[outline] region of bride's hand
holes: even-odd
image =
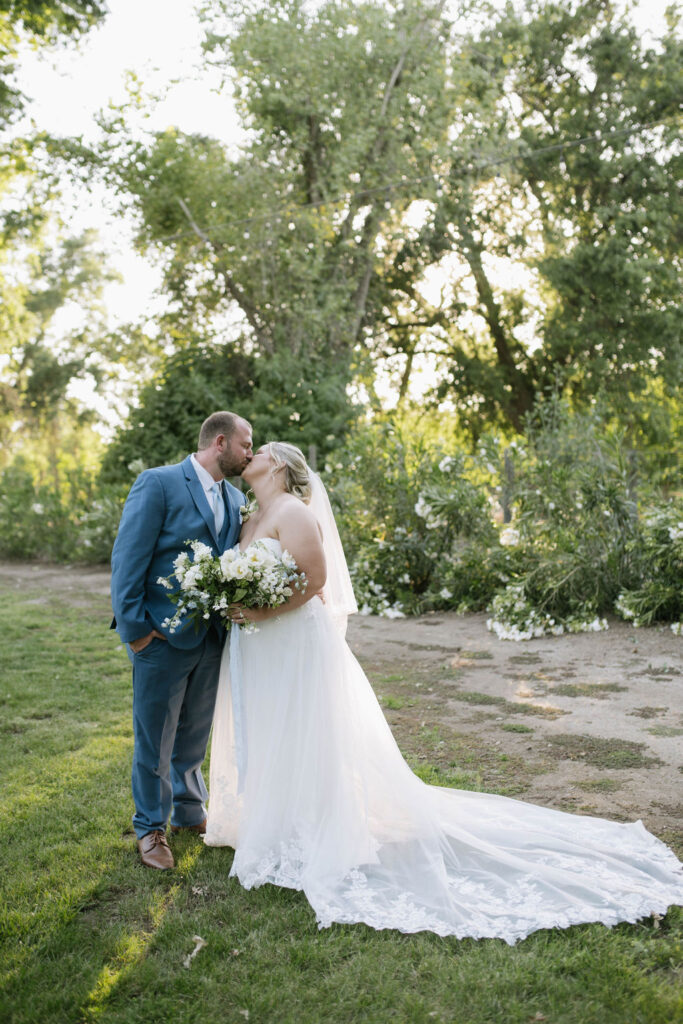
[[[251,622],[260,622],[266,620],[273,609],[252,607],[248,608],[239,604],[233,604],[228,606],[227,613],[232,622],[242,625]]]

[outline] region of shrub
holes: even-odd
[[[607,628],[606,615],[616,612],[638,622],[682,619],[681,556],[683,541],[683,507],[647,496],[648,510],[643,517],[638,509],[638,459],[616,432],[607,428],[598,413],[572,414],[562,402],[548,402],[536,415],[523,442],[504,446],[498,438],[484,438],[474,455],[442,440],[428,443],[420,433],[388,419],[358,428],[337,463],[326,468],[361,610],[391,616],[437,609],[474,610],[490,608],[489,627],[502,637],[511,639]],[[502,517],[501,503],[506,506],[513,521],[497,526],[492,519]]]
[[[64,508],[59,494],[54,488],[46,486],[38,487],[34,485],[32,474],[19,463],[3,471],[0,477],[0,553],[4,557],[28,559],[38,558],[55,561],[66,560],[70,557],[70,543],[71,525],[68,511]]]
[[[335,510],[361,611],[393,617],[432,610],[490,610],[489,627],[501,637],[519,640],[546,634],[606,628],[606,615],[614,612],[638,625],[671,620],[676,631],[683,632],[683,499],[657,498],[649,491],[639,496],[638,458],[596,414],[571,414],[563,403],[549,402],[539,410],[522,443],[484,437],[473,454],[442,435],[432,422],[384,417],[356,427],[342,448],[329,457],[323,472]],[[127,465],[127,479],[116,485],[95,484],[93,473],[80,469],[64,475],[63,490],[35,484],[29,470],[18,461],[0,477],[0,557],[107,562],[128,486],[144,466],[139,459]],[[503,505],[511,521],[502,524]]]
[[[638,579],[637,539],[640,533],[632,456],[619,437],[607,433],[596,415],[570,415],[564,405],[552,402],[538,413],[536,421],[530,425],[524,447],[512,452],[515,479],[512,498],[521,565],[508,586],[493,602],[490,626],[501,636],[522,638],[543,633],[605,628],[604,614],[613,610],[618,593]]]
[[[84,470],[72,473],[67,484],[61,490],[51,485],[35,483],[32,473],[18,461],[0,474],[0,557],[27,560],[33,559],[57,562],[80,561],[96,563],[108,561],[120,518],[125,493],[116,488],[97,488],[92,475]]]
[[[387,419],[357,429],[335,464],[326,466],[326,475],[351,569],[359,605],[363,611],[392,616],[454,606],[462,610],[486,607],[508,570],[508,555],[498,544],[487,493],[469,478],[477,472],[476,460],[453,447],[447,453],[442,444],[432,444],[413,429]]]
[[[636,542],[632,542],[633,553],[638,562],[639,572],[639,585],[623,589],[617,598],[616,609],[625,619],[630,620],[637,626],[648,625],[658,621],[670,621],[676,632],[681,632],[681,621],[683,617],[683,501],[679,499],[647,510],[643,516],[640,534]]]

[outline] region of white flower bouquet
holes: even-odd
[[[196,628],[213,613],[226,614],[229,604],[240,603],[248,607],[279,607],[297,590],[305,590],[307,583],[305,573],[299,572],[295,561],[285,549],[279,557],[262,541],[254,541],[245,550],[231,549],[216,557],[207,545],[195,540],[187,542],[193,554],[183,550],[174,561],[174,571],[169,577],[158,577],[157,582],[170,591],[169,598],[176,606],[175,614],[163,621],[163,626],[173,632],[193,622]],[[255,628],[252,623],[245,623],[243,629]]]

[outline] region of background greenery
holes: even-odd
[[[194,447],[198,425],[213,408],[232,408],[252,420],[257,443],[275,437],[296,442],[322,468],[337,507],[361,604],[369,611],[398,615],[433,608],[489,608],[501,636],[599,626],[612,611],[636,621],[681,621],[681,401],[679,104],[683,70],[678,14],[671,8],[662,38],[646,41],[635,31],[627,9],[601,0],[525,0],[516,4],[465,3],[459,11],[417,0],[397,5],[371,0],[308,4],[298,0],[207,2],[196,8],[205,33],[205,59],[223,72],[246,134],[239,149],[204,135],[131,128],[133,110],[151,110],[155,101],[136,80],[125,103],[101,115],[98,142],[52,137],[19,119],[31,107],[16,86],[16,69],[26,42],[47,51],[80,44],[108,12],[98,3],[13,0],[0,6],[0,477],[0,556],[106,561],[125,494],[141,467],[177,460]],[[113,276],[96,231],[68,232],[66,194],[95,183],[135,226],[137,249],[162,270],[160,315],[111,329],[102,291]],[[117,431],[103,441],[97,411],[76,397],[83,382],[97,383],[102,400],[125,411]],[[419,376],[428,365],[430,383],[417,400]]]
[[[650,476],[651,462],[626,445],[623,435],[595,412],[572,413],[564,401],[546,402],[530,420],[524,437],[505,446],[495,434],[481,438],[474,451],[456,443],[443,429],[442,418],[379,416],[357,425],[347,436],[344,448],[329,450],[321,470],[335,508],[361,611],[393,617],[435,609],[476,610],[491,607],[490,625],[500,636],[518,640],[545,633],[606,628],[605,615],[616,614],[640,625],[664,620],[680,633],[683,614],[683,495],[667,492],[661,478]],[[188,370],[184,404],[178,406],[176,433],[162,429],[167,408],[162,391],[154,391],[156,418],[141,425],[133,418],[118,447],[130,458],[125,479],[107,451],[99,481],[81,471],[71,471],[63,487],[35,483],[19,460],[2,474],[0,498],[0,555],[100,562],[108,558],[128,486],[146,463],[134,455],[145,430],[155,439],[156,461],[174,461],[193,447],[195,414],[201,409],[202,378],[209,387],[216,377],[194,378]],[[177,360],[180,370],[188,369],[187,357]]]

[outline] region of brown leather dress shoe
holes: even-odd
[[[165,833],[161,831],[153,831],[140,838],[137,842],[141,860],[143,865],[160,870],[166,870],[174,868],[174,860],[166,839]]]
[[[206,828],[207,820],[206,818],[198,824],[187,826],[170,825],[170,830],[172,834],[176,834],[180,832],[193,832],[202,835],[206,834]]]

